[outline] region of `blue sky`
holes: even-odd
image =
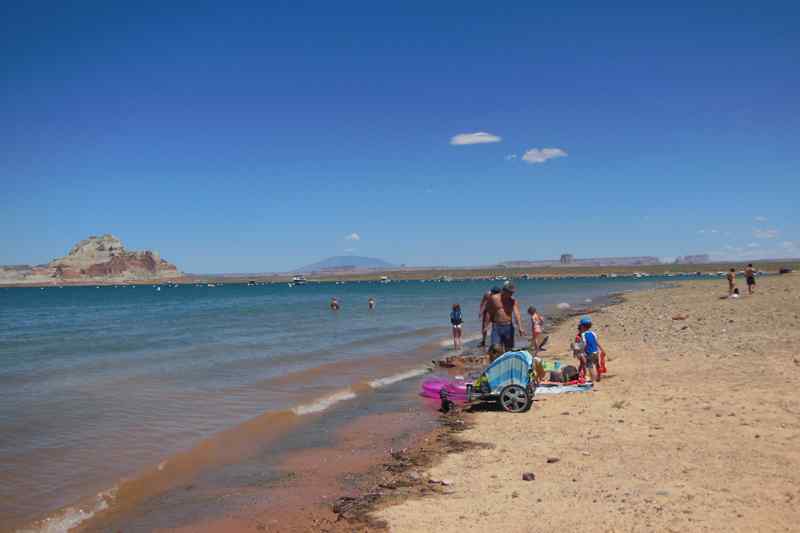
[[[326,256],[353,253],[414,265],[489,264],[500,260],[550,258],[569,251],[577,256],[650,255],[664,257],[703,252],[736,259],[800,255],[800,175],[800,6],[796,3],[680,3],[644,8],[642,3],[537,5],[531,2],[313,3],[287,2],[97,3],[5,5],[0,20],[0,146],[0,264],[47,262],[90,234],[113,233],[132,249],[153,248],[188,272],[286,271]],[[453,145],[454,139],[497,141]]]

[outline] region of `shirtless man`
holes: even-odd
[[[479,320],[481,320],[483,326],[482,328],[482,340],[479,346],[484,348],[486,345],[487,328],[484,322],[484,316],[486,305],[490,299],[492,295],[501,293],[499,287],[494,286],[490,291],[485,292],[480,303],[479,310]]]
[[[518,304],[513,295],[515,288],[513,284],[507,283],[499,294],[491,295],[485,307],[483,318],[483,327],[484,333],[488,328],[488,324],[492,323],[491,351],[497,355],[514,349],[514,319],[516,320],[517,330],[522,337],[525,333]]]
[[[729,297],[734,294],[736,273],[734,268],[731,268],[729,272],[726,277],[728,282],[729,288]]]
[[[755,277],[756,273],[752,263],[747,265],[744,271],[748,288],[748,293],[753,294],[756,283]]]

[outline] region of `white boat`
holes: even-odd
[[[307,281],[304,276],[300,275],[297,275],[292,278],[292,286],[301,285],[303,285],[307,283]]]
[[[385,283],[390,283],[391,280],[390,280],[388,276],[381,276],[380,279],[380,283],[387,284]]]

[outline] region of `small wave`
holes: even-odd
[[[347,389],[323,398],[309,404],[305,404],[294,407],[291,409],[294,414],[299,415],[304,415],[323,411],[335,404],[344,401],[356,398],[358,396],[352,390]]]
[[[427,373],[431,370],[427,367],[421,367],[378,379],[373,380],[369,382],[369,386],[374,389],[377,389],[386,386],[408,379]]]
[[[113,499],[117,489],[110,489],[97,495],[93,503],[79,507],[68,507],[37,523],[30,527],[17,530],[17,533],[65,533],[93,516],[98,512],[105,510],[109,507],[109,500]]]

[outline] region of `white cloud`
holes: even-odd
[[[345,240],[352,241],[359,241],[361,238],[359,234],[354,232],[350,234],[345,236]]]
[[[779,230],[775,229],[764,229],[754,228],[753,231],[753,236],[758,239],[772,239],[776,238],[779,234]]]
[[[531,164],[543,163],[548,160],[555,158],[564,157],[568,156],[567,152],[559,148],[544,148],[540,149],[536,148],[526,151],[522,158],[525,161]]]
[[[518,158],[516,154],[509,154],[505,156],[505,160],[508,161]]]
[[[711,229],[710,232],[710,233],[715,234],[719,233],[719,230],[715,229]]]
[[[450,145],[466,145],[490,143],[501,142],[501,137],[485,132],[476,132],[474,133],[464,133],[453,136],[450,141]]]
[[[343,250],[347,253],[352,253],[356,251],[356,248],[347,248]]]
[[[767,217],[763,216],[757,216],[753,219],[757,222],[767,222]]]
[[[750,242],[752,243],[748,243],[747,246],[749,248],[756,248],[760,247],[760,244],[755,242]]]

